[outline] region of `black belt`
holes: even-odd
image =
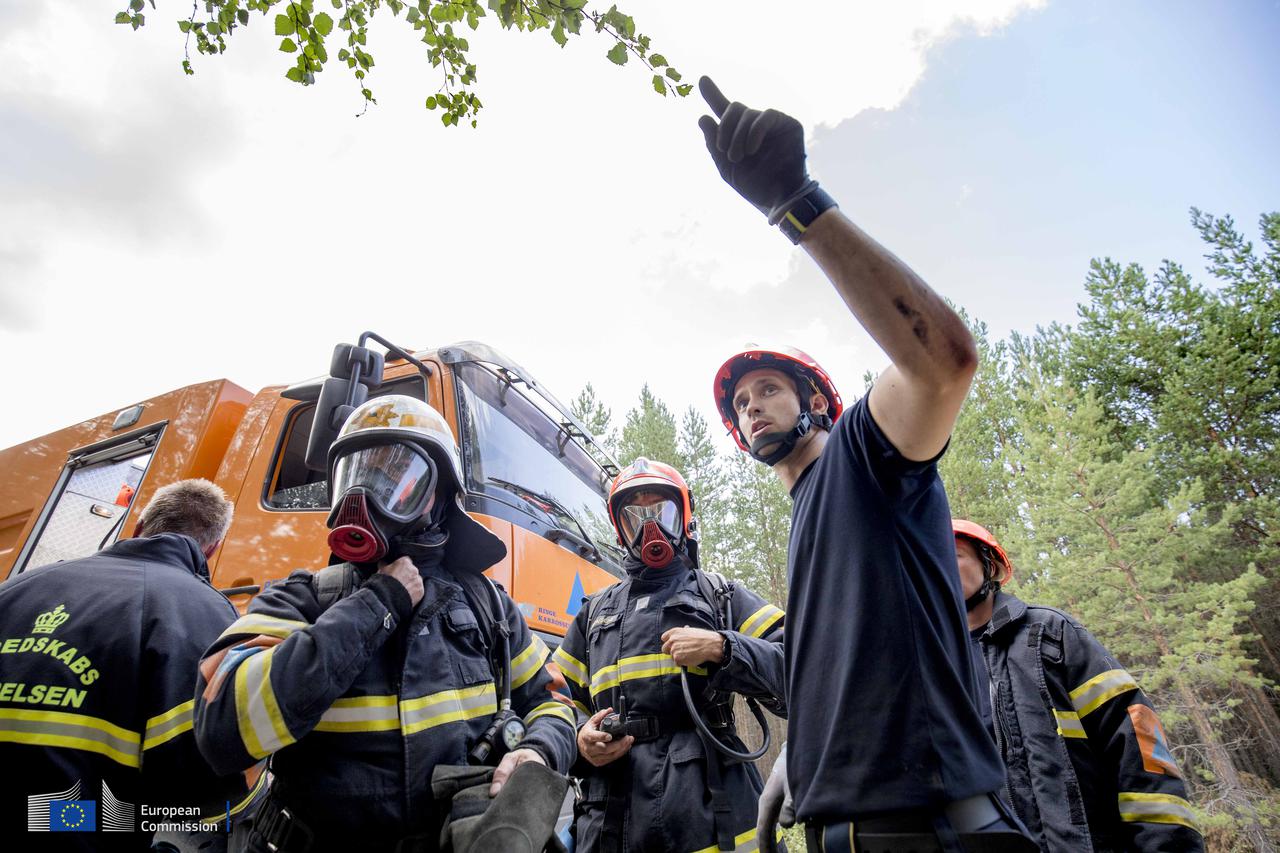
[[[694,724],[686,714],[668,716],[664,715],[649,715],[629,713],[622,724],[622,736],[632,736],[639,743],[655,740],[661,737],[679,732],[694,730]],[[723,729],[732,726],[733,722],[732,708],[717,705],[702,709],[703,718],[709,727],[716,729]]]
[[[806,825],[808,849],[832,853],[894,853],[899,850],[917,853],[936,853],[958,848],[971,853],[1038,853],[1038,846],[1022,832],[1017,821],[1008,814],[1007,808],[992,795],[980,795],[951,803],[940,809],[913,809],[890,812],[848,822]]]
[[[271,853],[308,853],[316,847],[316,833],[288,808],[270,797],[258,811],[253,820],[252,832],[257,835]],[[404,837],[394,842],[393,853],[415,853],[438,850],[438,836],[435,832]],[[329,839],[325,847],[333,844],[334,839]]]

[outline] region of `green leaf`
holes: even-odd
[[[247,26],[249,22],[249,13],[247,9],[240,9],[236,11],[236,16],[240,24]]]
[[[626,45],[619,42],[610,49],[607,54],[608,59],[618,66],[625,65],[628,59],[628,55]]]
[[[316,15],[314,22],[315,29],[319,32],[321,36],[325,36],[329,35],[333,28],[333,20],[328,14],[323,12]]]
[[[131,0],[130,5],[130,9],[136,12],[141,11],[145,6],[144,0]]]
[[[179,20],[177,23],[180,31],[185,33],[190,31],[192,27],[191,21],[187,20]],[[120,13],[116,18],[116,23],[128,23],[128,17],[127,13]],[[121,20],[122,15],[126,20]]]
[[[297,83],[301,83],[303,80],[303,72],[295,66],[291,68],[287,71],[285,76],[290,80]]]
[[[287,36],[294,34],[295,30],[294,24],[290,17],[282,14],[277,14],[274,20],[276,35]]]
[[[115,17],[114,22],[117,24],[130,24],[132,20],[131,15],[127,12],[120,12]],[[189,23],[187,22],[180,22],[180,26],[183,23]]]
[[[677,70],[672,67],[668,67],[665,73],[667,77],[676,82],[678,82],[682,79],[682,75]]]
[[[285,37],[279,45],[279,51],[287,53],[293,53],[297,51],[297,46],[291,38]]]
[[[406,20],[411,23],[416,23],[422,18],[421,13],[417,7],[410,7],[406,14]]]
[[[684,97],[689,95],[693,88],[692,84],[683,84],[676,87],[676,90],[679,96]]]
[[[562,48],[567,44],[567,36],[561,24],[557,21],[551,32],[553,40]]]
[[[214,21],[210,21],[206,26],[206,31],[212,35],[216,35],[222,32],[222,29],[220,24]]]
[[[664,95],[668,92],[662,76],[655,74],[652,79],[654,89],[660,94]]]
[[[649,60],[652,67],[656,68],[664,66],[668,64],[666,58],[661,54],[654,53],[650,56]]]
[[[426,109],[431,110],[436,109],[437,105],[436,97],[434,95],[426,97],[425,103]]]

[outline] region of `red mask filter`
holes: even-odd
[[[370,515],[365,494],[358,493],[345,495],[330,517],[331,532],[328,537],[328,544],[332,553],[341,560],[354,563],[369,563],[377,561],[387,554],[390,547]]]
[[[645,523],[641,532],[641,541],[638,549],[643,563],[648,567],[658,569],[668,566],[674,558],[674,550],[669,540],[656,521],[650,520]]]

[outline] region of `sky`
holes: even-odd
[[[269,21],[255,18],[221,57],[194,56],[195,77],[181,74],[182,38],[173,22],[188,7],[162,0],[138,33],[112,23],[116,5],[0,2],[0,388],[11,416],[0,420],[1,448],[187,384],[225,377],[252,391],[324,373],[333,345],[369,329],[414,350],[475,338],[506,352],[566,402],[590,381],[619,422],[645,382],[676,411],[692,405],[715,424],[710,382],[721,361],[747,341],[790,343],[813,353],[852,399],[864,375],[888,364],[810,261],[717,177],[696,126],[702,100],[658,98],[643,67],[608,63],[609,40],[588,34],[559,49],[546,33],[503,33],[491,17],[470,40],[484,106],[478,129],[445,127],[421,104],[440,84],[408,26],[382,13],[370,32],[377,105],[360,118],[357,86],[336,62],[307,90],[290,83]],[[1280,208],[1280,112],[1273,91],[1280,74],[1280,2],[1029,0],[769,3],[762,0],[640,1],[622,5],[688,81],[709,73],[731,98],[792,113],[806,125],[810,168],[848,215],[999,336],[1074,319],[1090,258],[1104,256],[1152,267],[1170,257],[1203,278],[1200,244],[1187,219],[1190,206],[1233,216],[1253,236],[1258,214]]]

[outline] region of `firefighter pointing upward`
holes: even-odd
[[[639,458],[616,478],[610,495],[609,514],[626,552],[626,578],[590,599],[577,615],[554,659],[567,679],[575,706],[590,718],[579,730],[580,771],[585,777],[584,797],[578,808],[575,831],[578,849],[585,852],[755,850],[755,804],[762,784],[752,764],[728,763],[698,732],[682,693],[681,667],[687,668],[690,695],[712,734],[737,750],[745,749],[735,733],[730,691],[761,697],[774,708],[781,708],[783,612],[744,588],[730,586],[698,570],[692,495],[680,474],[671,466]],[[733,623],[722,622],[725,602]]]
[[[700,88],[715,115],[699,119],[709,152],[722,177],[820,265],[854,315],[893,360],[868,394],[845,410],[826,372],[799,350],[751,347],[731,356],[714,376],[715,403],[740,446],[775,471],[794,499],[788,556],[789,618],[786,647],[789,738],[785,769],[798,818],[808,823],[811,847],[833,851],[875,844],[877,849],[961,850],[958,834],[1005,832],[1013,850],[1031,846],[990,795],[1002,785],[1003,769],[979,716],[957,581],[948,505],[936,468],[978,362],[975,345],[963,322],[914,272],[840,213],[833,199],[807,175],[802,126],[777,110],[757,111],[729,100],[705,77]],[[764,826],[780,808],[781,778],[760,807]],[[761,846],[771,845],[770,832],[764,831]]]

